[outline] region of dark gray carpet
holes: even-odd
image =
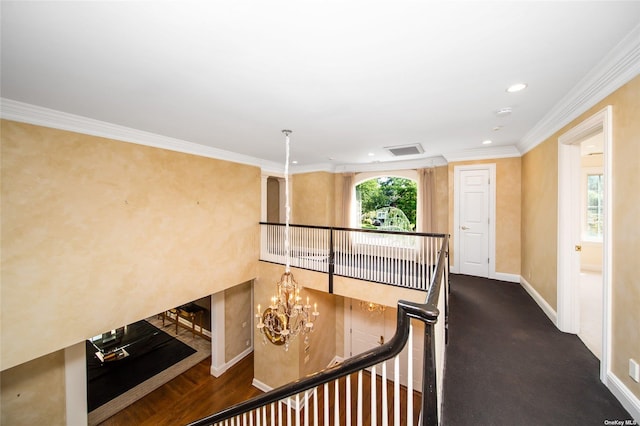
[[[461,275],[451,275],[451,286],[449,320],[449,339],[444,380],[443,424],[447,426],[496,425],[540,426],[545,425],[603,425],[605,420],[632,420],[630,415],[599,380],[599,362],[577,336],[560,332],[519,284],[509,283]]]

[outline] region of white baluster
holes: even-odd
[[[253,414],[253,411],[249,413],[249,426],[253,426],[253,416],[254,418]]]
[[[335,382],[334,403],[334,425],[337,425],[336,426],[340,424],[339,415],[340,414],[339,407],[339,381],[335,379],[334,384]]]
[[[408,340],[406,345],[407,349],[407,426],[413,426],[413,326],[414,325],[410,324],[409,335]]]
[[[318,391],[317,387],[316,387],[313,392],[314,413],[314,426],[318,426],[319,417],[318,414],[318,396],[317,398]]]
[[[351,424],[351,375],[347,375],[345,378],[346,389],[345,394],[346,416],[346,426],[350,426]]]
[[[372,366],[371,373],[371,426],[377,426],[377,416],[376,412],[377,406],[376,383],[377,381],[376,370],[376,366]]]
[[[261,410],[259,407],[256,411],[256,426],[261,426],[261,418],[260,414]]]
[[[271,426],[275,425],[275,403],[271,403],[270,408],[270,424]]]
[[[381,409],[382,417],[382,426],[388,426],[388,411],[387,378],[387,365],[386,361],[382,363],[381,393],[382,405],[382,411]]]
[[[266,406],[263,406],[262,409],[263,425],[266,426],[267,426],[267,413]]]
[[[363,426],[363,370],[358,371],[357,394],[357,426]]]
[[[399,354],[394,359],[394,426],[400,426],[400,371]]]
[[[278,426],[282,426],[283,422],[282,409],[282,401],[279,401],[277,402],[278,406]]]
[[[324,421],[324,426],[329,426],[329,387],[328,383],[324,383],[324,408],[323,412],[324,416],[323,415]]]
[[[304,426],[309,426],[309,404],[308,391],[305,391],[304,396]]]

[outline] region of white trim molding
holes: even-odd
[[[592,107],[607,96],[635,77],[640,73],[640,24],[639,24],[622,40],[559,102],[524,136],[517,145],[522,155],[529,151]]]
[[[5,98],[0,98],[0,116],[4,119],[96,136],[131,143],[227,161],[259,167],[265,170],[281,170],[283,166],[277,163],[264,160],[200,144],[135,129],[85,117],[67,113]]]
[[[607,375],[605,384],[614,396],[631,415],[634,420],[640,425],[640,399],[634,395],[629,388],[625,386],[623,382],[615,375],[610,371]],[[629,422],[624,424],[630,424]]]
[[[612,261],[611,237],[612,233],[612,160],[613,144],[612,121],[613,114],[611,106],[607,106],[560,136],[558,140],[558,213],[557,268],[557,284],[558,298],[557,307],[558,327],[561,331],[578,334],[580,327],[579,290],[578,286],[580,279],[580,257],[573,247],[581,241],[581,225],[575,218],[580,216],[580,193],[574,189],[580,184],[580,142],[601,130],[603,137],[603,164],[604,186],[603,190],[604,208],[602,277],[603,281],[602,352],[600,368],[600,380],[605,383],[611,367],[610,363],[612,347],[611,339]]]
[[[542,310],[552,322],[553,324],[557,326],[557,314],[556,312],[525,278],[521,276],[520,279],[520,283],[521,285],[533,299]]]
[[[236,364],[253,352],[253,347],[249,347],[235,357],[229,361],[221,365],[216,366],[212,365],[210,371],[213,376],[219,377]]]
[[[498,146],[469,149],[455,152],[445,153],[443,155],[447,162],[452,162],[469,161],[490,159],[505,158],[520,157],[521,155],[519,151],[515,145],[505,145],[503,146]]]

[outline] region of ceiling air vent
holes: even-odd
[[[411,155],[422,154],[424,151],[420,144],[413,144],[409,145],[403,145],[399,146],[385,147],[393,156],[406,156]]]

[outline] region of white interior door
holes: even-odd
[[[460,273],[470,275],[485,277],[489,277],[489,169],[484,169],[460,170],[460,191],[458,195],[459,203],[459,223],[458,235],[460,240],[459,245]]]

